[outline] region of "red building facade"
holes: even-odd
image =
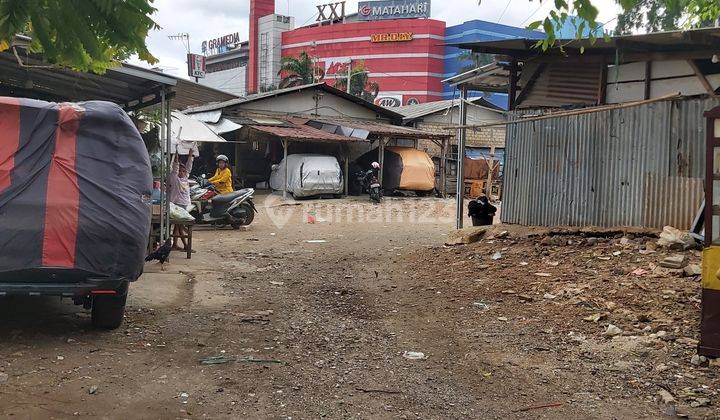
[[[444,41],[446,22],[430,19],[399,19],[394,20],[368,21],[327,24],[320,26],[304,27],[282,33],[282,56],[296,57],[304,51],[317,60],[317,65],[325,71],[325,82],[333,86],[338,78],[347,78],[347,64],[355,67],[363,63],[368,72],[369,80],[380,86],[376,102],[388,106],[394,106],[442,100],[445,51]]]

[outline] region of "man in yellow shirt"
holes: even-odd
[[[219,194],[226,194],[234,191],[232,183],[232,175],[229,166],[229,159],[224,155],[218,155],[216,159],[217,167],[214,176],[209,179],[209,182],[213,184]]]

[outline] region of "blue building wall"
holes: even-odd
[[[541,39],[545,36],[543,32],[478,20],[471,20],[464,23],[446,28],[445,43],[475,42],[499,40],[518,38]],[[445,50],[445,62],[444,77],[451,77],[459,73],[463,68],[474,64],[472,60],[463,60],[461,56],[464,50],[448,45]],[[470,92],[468,96],[475,97],[482,96],[493,104],[507,108],[507,94],[475,92]],[[443,93],[446,99],[460,96],[452,87],[445,85]]]

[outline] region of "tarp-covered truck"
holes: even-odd
[[[11,295],[46,295],[68,297],[92,310],[92,322],[98,328],[117,328],[122,322],[129,283],[141,276],[150,231],[152,175],[148,154],[140,134],[126,113],[115,104],[96,101],[80,103],[51,103],[27,99],[0,97],[0,297]]]

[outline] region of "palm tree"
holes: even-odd
[[[313,59],[304,51],[297,57],[282,57],[281,62],[281,68],[277,75],[284,75],[277,87],[281,89],[314,83],[324,78],[324,71],[316,67]]]
[[[354,65],[351,71],[350,93],[355,96],[357,96],[370,102],[373,102],[377,95],[380,89],[379,85],[375,82],[369,82],[369,71],[364,62],[360,61]],[[340,90],[347,91],[347,77],[339,77],[336,81],[334,87]]]

